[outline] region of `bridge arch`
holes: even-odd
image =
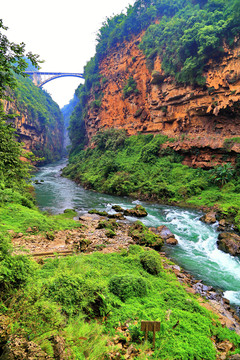
[[[54,72],[50,72],[30,71],[25,71],[25,74],[31,76],[33,82],[36,86],[41,87],[45,84],[49,82],[58,78],[65,77],[77,77],[83,79],[84,79],[83,73],[72,73]]]

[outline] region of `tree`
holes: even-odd
[[[14,130],[11,125],[6,123],[6,117],[1,100],[6,99],[10,91],[14,89],[15,81],[15,75],[16,73],[24,76],[24,71],[28,65],[24,59],[25,51],[25,43],[17,44],[9,41],[7,37],[2,33],[8,29],[3,24],[2,20],[0,20],[0,188],[9,187],[15,187],[22,188],[25,183],[24,179],[28,176],[27,165],[20,160],[22,153],[21,145],[17,143]],[[31,61],[34,66],[38,67],[38,55],[34,55],[29,52],[26,56]]]
[[[17,44],[9,41],[7,37],[2,33],[8,29],[3,24],[3,22],[0,18],[0,99],[6,98],[6,91],[8,87],[13,88],[15,83],[14,78],[14,73],[23,75],[24,70],[27,68],[28,64],[24,59],[25,53],[25,44],[23,43]],[[31,61],[33,65],[39,68],[38,64],[39,62],[39,56],[30,52],[25,55]]]

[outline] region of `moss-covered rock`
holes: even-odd
[[[125,214],[123,215],[129,216],[140,217],[144,217],[148,215],[147,211],[146,210],[143,206],[139,205],[136,205],[134,208],[130,209],[125,209],[123,213]]]
[[[113,231],[118,228],[118,223],[117,225],[116,220],[112,219],[108,220],[105,220],[99,221],[97,228],[100,229],[109,229]]]
[[[101,211],[94,209],[90,210],[87,212],[90,214],[96,214],[102,216],[108,216],[108,213],[105,211]]]
[[[157,250],[160,250],[164,242],[164,241],[161,237],[156,234],[155,234],[139,221],[137,221],[130,227],[129,232],[129,236],[131,236],[136,243],[136,244],[149,246]]]

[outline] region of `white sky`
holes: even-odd
[[[83,68],[87,62],[95,53],[96,37],[98,30],[107,17],[121,13],[129,4],[133,4],[135,0],[55,0],[42,0],[38,1],[30,0],[0,0],[0,17],[3,21],[3,24],[8,27],[6,34],[9,40],[17,43],[24,42],[26,45],[26,50],[40,55],[40,58],[45,61],[41,66],[41,71],[72,72],[83,72]],[[77,78],[68,77],[54,80],[43,86],[52,96],[53,99],[62,107],[70,101],[79,83],[85,81]]]

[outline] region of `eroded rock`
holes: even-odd
[[[199,219],[207,224],[212,224],[216,222],[217,221],[216,216],[217,216],[216,212],[212,211],[204,215]]]
[[[224,232],[219,234],[217,243],[219,250],[221,250],[234,256],[236,256],[240,255],[240,236],[235,233],[229,232]]]
[[[154,232],[154,233],[158,235],[163,239],[164,239],[167,244],[172,245],[176,245],[178,244],[178,240],[176,239],[174,234],[164,225],[163,225],[156,228],[150,228],[150,230]]]

